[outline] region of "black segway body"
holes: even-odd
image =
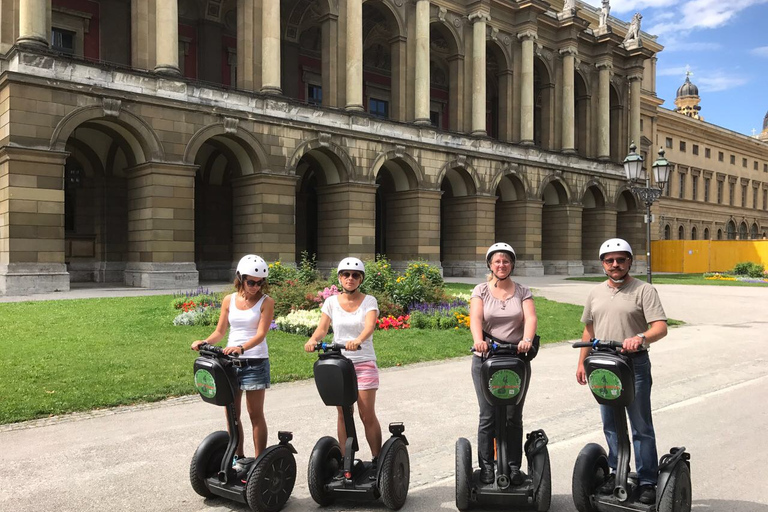
[[[194,375],[195,385],[203,400],[209,403],[227,408],[230,437],[228,431],[218,431],[208,435],[198,447],[190,463],[190,481],[194,490],[203,497],[219,496],[247,505],[255,512],[277,512],[285,505],[294,487],[296,474],[295,449],[290,443],[293,435],[289,432],[278,432],[279,444],[267,447],[257,458],[250,457],[238,460],[237,466],[232,464],[239,439],[234,403],[237,392],[236,366],[240,363],[236,358],[224,355],[221,348],[205,344],[200,349],[201,355],[194,363]]]
[[[518,405],[527,391],[530,366],[516,351],[516,345],[492,342],[487,358],[481,367],[484,398],[496,408],[496,479],[490,484],[481,483],[478,471],[472,471],[471,443],[462,437],[456,443],[456,505],[459,510],[468,510],[474,504],[505,506],[517,510],[532,510],[544,512],[549,509],[551,498],[551,477],[549,456],[547,448],[548,438],[542,429],[528,433],[524,449],[527,461],[528,475],[521,484],[515,485],[511,483],[507,452],[507,408]],[[536,335],[534,344],[537,350],[539,339]]]
[[[575,343],[573,347],[592,347],[592,352],[585,358],[584,363],[588,386],[597,402],[612,408],[617,429],[618,447],[615,487],[612,494],[600,494],[599,489],[609,474],[608,457],[602,446],[592,443],[585,446],[577,458],[573,473],[572,488],[574,504],[579,512],[613,512],[633,510],[643,512],[691,512],[690,454],[682,447],[672,448],[669,454],[663,455],[660,460],[655,504],[643,504],[638,501],[640,489],[636,474],[629,472],[631,448],[627,426],[626,407],[632,404],[635,398],[635,374],[632,358],[617,351],[622,347],[622,342],[594,340],[590,342]]]
[[[390,423],[389,430],[392,435],[383,445],[376,465],[371,461],[363,461],[353,457],[359,448],[352,411],[358,396],[357,378],[353,363],[339,352],[345,346],[338,344],[318,344],[317,351],[323,350],[313,367],[316,386],[325,405],[342,407],[347,435],[343,459],[338,441],[330,436],[323,437],[316,444],[309,459],[308,482],[311,496],[319,505],[329,505],[338,498],[360,501],[381,499],[388,508],[397,510],[403,506],[407,496],[410,472],[406,438],[403,433],[405,428],[402,423]]]

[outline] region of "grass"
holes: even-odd
[[[720,286],[736,286],[759,287],[768,287],[768,283],[757,283],[738,281],[710,280],[704,279],[703,274],[653,274],[653,284],[678,284],[697,285]],[[569,280],[598,282],[606,280],[605,276],[592,276],[590,277],[574,277],[566,278]],[[633,275],[636,279],[647,281],[646,275]]]
[[[9,303],[0,304],[0,343],[5,349],[0,365],[0,374],[5,378],[0,390],[0,425],[65,413],[142,402],[148,402],[195,393],[192,381],[192,364],[197,354],[188,349],[193,340],[205,338],[213,327],[178,327],[171,325],[175,314],[170,306],[171,296],[140,297]],[[377,331],[374,336],[379,366],[386,367],[467,355],[472,340],[467,330],[439,331],[405,330],[401,331]],[[272,371],[272,383],[310,378],[316,355],[303,352],[302,348],[305,338],[273,330],[268,337]],[[582,307],[535,298],[542,342],[552,342],[579,338],[582,329],[579,321]],[[449,284],[449,292],[471,292],[472,285]]]

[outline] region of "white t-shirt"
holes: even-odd
[[[265,295],[251,308],[247,310],[241,310],[236,307],[236,293],[232,293],[230,301],[228,319],[230,326],[227,347],[236,346],[245,343],[256,335],[261,316],[261,307],[267,295]],[[243,358],[268,358],[268,350],[266,336],[263,341],[254,347],[246,350],[240,357]]]
[[[338,296],[332,296],[326,299],[321,309],[331,320],[334,336],[334,342],[341,343],[356,339],[363,330],[365,325],[365,318],[368,312],[374,310],[378,313],[379,309],[376,298],[370,295],[366,295],[357,310],[352,313],[345,311],[338,302]],[[358,363],[377,360],[371,335],[362,342],[360,350],[354,351],[342,350],[342,354],[354,363]]]

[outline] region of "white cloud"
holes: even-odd
[[[768,46],[763,46],[765,47],[760,47],[752,49],[750,52],[753,55],[760,57],[768,58]]]
[[[677,76],[684,77],[688,68],[687,66],[676,66],[678,67],[673,67],[658,69],[656,75],[659,76]]]
[[[677,52],[702,52],[718,50],[723,47],[720,43],[708,42],[688,42],[670,39],[670,40],[661,42],[665,45],[664,53]]]
[[[737,76],[730,72],[715,71],[715,73],[703,74],[696,80],[696,84],[702,92],[716,92],[729,90],[746,84],[748,82],[747,77]]]

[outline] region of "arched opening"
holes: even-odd
[[[749,238],[748,233],[748,228],[746,223],[745,222],[741,222],[739,226],[739,239],[742,240],[746,240]]]
[[[735,240],[736,238],[736,227],[734,222],[733,221],[729,221],[726,226],[727,238],[729,240]]]
[[[516,251],[518,260],[527,259],[522,249],[524,246],[526,228],[525,223],[525,208],[526,198],[525,187],[519,176],[510,174],[502,177],[495,191],[496,200],[495,207],[495,235],[494,240],[509,243]]]
[[[710,238],[710,233],[709,228],[705,228],[703,234],[703,239],[705,240],[709,240]]]
[[[636,261],[644,261],[644,257],[646,250],[644,216],[644,210],[640,207],[634,194],[628,190],[624,190],[619,196],[617,202],[617,236],[626,240],[633,249]],[[632,266],[635,270],[639,271],[639,266]]]
[[[511,88],[511,70],[508,69],[506,58],[497,41],[488,41],[486,45],[486,129],[489,137],[502,140],[509,140],[511,136],[511,122],[509,110],[509,92]]]
[[[625,133],[624,114],[624,108],[622,103],[620,94],[612,83],[610,89],[610,160],[614,162],[621,162],[626,157],[628,145],[624,143],[627,138],[622,135]],[[639,140],[635,143],[639,144]]]
[[[685,240],[685,231],[684,226],[680,225],[678,229],[678,240]]]
[[[608,238],[611,234],[606,232],[606,225],[608,221],[606,213],[606,203],[604,195],[601,189],[598,186],[594,185],[587,188],[582,199],[583,210],[582,219],[581,258],[585,268],[585,272],[600,272],[600,267],[597,258],[600,246],[604,240]]]
[[[717,240],[722,240],[723,238],[723,233],[722,229],[718,229],[717,232]]]
[[[750,232],[750,238],[754,240],[758,238],[759,229],[756,223],[753,223]]]
[[[474,209],[476,189],[474,182],[467,169],[457,166],[448,168],[441,182],[440,221],[440,258],[446,276],[465,275],[460,262],[474,262],[476,258],[475,249],[465,242],[470,235],[471,226],[468,230],[467,219],[467,213]]]
[[[463,117],[460,110],[459,85],[460,77],[463,71],[463,60],[459,52],[457,41],[453,34],[447,26],[441,22],[431,22],[430,27],[430,121],[433,126],[444,130],[461,131],[463,127]]]
[[[384,119],[405,119],[404,100],[403,89],[405,85],[401,71],[402,66],[401,59],[405,57],[405,37],[401,38],[397,20],[387,4],[379,0],[369,0],[363,4],[363,92],[366,111],[375,116]]]
[[[671,240],[671,228],[669,224],[666,224],[664,227],[664,240]]]
[[[534,61],[534,144],[539,147],[546,149],[552,149],[553,145],[553,129],[552,116],[554,83],[547,67],[541,59],[535,56]]]
[[[695,240],[699,239],[697,238],[698,232],[697,234],[697,229],[694,225],[691,230],[691,240]]]
[[[208,9],[208,2],[196,0],[182,0],[178,2],[179,69],[182,76],[219,85],[236,86],[237,64],[237,2],[232,0],[217,3],[214,9]]]

